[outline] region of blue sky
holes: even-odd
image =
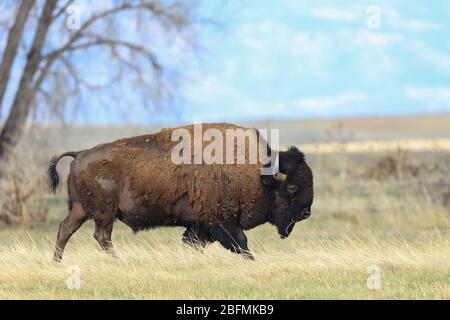
[[[205,32],[203,36],[211,58],[188,88],[184,116],[188,119],[210,120],[244,118],[244,119],[334,117],[366,115],[406,114],[450,111],[450,2],[436,1],[284,1],[236,1],[226,12],[229,16],[228,27],[223,33]],[[373,17],[371,5],[376,5],[380,15],[380,29],[367,27],[367,20]]]
[[[217,25],[205,25],[197,30],[202,49],[199,58],[185,65],[186,57],[180,59],[180,70],[184,81],[180,89],[180,98],[174,106],[178,111],[178,116],[150,113],[141,106],[138,99],[134,99],[131,107],[116,106],[113,98],[107,108],[87,93],[76,118],[78,122],[99,123],[119,123],[124,121],[137,123],[162,122],[222,121],[348,117],[368,115],[418,114],[434,112],[450,112],[450,2],[413,0],[406,1],[318,1],[286,0],[272,1],[254,0],[232,1],[203,1],[199,11],[201,16],[213,18]],[[98,74],[97,54],[78,58],[88,72]],[[133,96],[133,88],[127,85],[120,94]],[[379,11],[379,28],[367,22],[375,22]],[[174,57],[183,55],[179,52]]]

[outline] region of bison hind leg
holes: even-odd
[[[69,207],[70,207],[70,211],[67,217],[60,223],[57,238],[53,259],[54,261],[59,262],[62,260],[63,253],[66,245],[72,234],[75,233],[88,218],[88,216],[82,206],[79,202],[70,202]]]
[[[107,219],[94,219],[95,223],[95,228],[94,237],[97,241],[102,249],[107,253],[115,257],[117,256],[112,243],[111,237],[113,228],[113,224],[114,220],[112,216]]]

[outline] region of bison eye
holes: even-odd
[[[294,185],[290,184],[292,185],[288,185],[287,187],[287,191],[290,196],[293,196],[298,190],[299,189],[298,186]]]

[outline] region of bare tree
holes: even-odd
[[[10,75],[13,62],[16,55],[19,44],[28,15],[35,2],[34,0],[28,1],[23,1],[19,7],[17,11],[16,17],[13,25],[8,35],[7,44],[3,56],[0,67],[0,102],[2,101],[6,88],[8,82],[10,78]],[[0,106],[1,109],[1,103]]]
[[[175,79],[167,61],[163,61],[161,55],[168,49],[157,51],[159,37],[174,41],[181,39],[186,46],[193,45],[194,4],[188,1],[142,0],[113,0],[106,2],[92,2],[91,8],[82,7],[83,1],[78,7],[77,0],[22,0],[17,7],[14,22],[9,30],[0,66],[0,111],[7,111],[7,117],[0,133],[0,160],[8,159],[13,149],[19,142],[31,113],[44,105],[48,112],[65,114],[64,108],[68,105],[70,99],[79,99],[85,93],[109,88],[108,94],[102,96],[107,97],[116,92],[124,85],[124,81],[133,82],[133,87],[139,88],[144,101],[154,107],[162,105],[173,96]],[[77,62],[84,53],[89,56],[89,52],[94,53],[100,64],[108,60],[111,67],[105,83],[100,84],[89,81],[90,73],[83,71]],[[10,105],[5,106],[5,92],[11,84],[13,64],[17,58],[25,61],[15,93]],[[78,11],[84,14],[73,26],[69,26],[67,13]],[[26,40],[27,25],[35,33],[31,40]],[[21,42],[25,51],[20,58],[20,46]],[[117,90],[110,90],[116,84]],[[37,14],[37,20],[33,13],[34,9]],[[132,22],[135,28],[131,28]]]

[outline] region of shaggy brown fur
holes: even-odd
[[[68,184],[70,214],[60,225],[54,259],[59,261],[69,237],[88,219],[94,219],[96,227],[94,236],[105,251],[113,253],[111,234],[114,220],[119,219],[135,231],[158,226],[187,226],[182,240],[187,244],[204,246],[209,242],[218,241],[226,248],[251,258],[243,230],[247,230],[269,221],[276,225],[282,237],[288,236],[296,221],[309,217],[312,200],[312,174],[301,152],[294,148],[280,155],[280,171],[288,175],[286,181],[280,183],[271,176],[260,176],[261,163],[233,165],[219,164],[174,164],[171,158],[171,152],[178,143],[170,140],[174,129],[164,129],[159,133],[119,140],[84,151],[67,153],[53,159],[49,168],[49,182],[54,191],[59,180],[56,170],[57,161],[64,156],[71,156],[76,159],[71,163]],[[236,129],[241,127],[228,124],[204,124],[202,129],[215,128],[221,131],[224,138],[226,129]],[[246,146],[257,143],[258,132],[253,130]],[[194,126],[182,126],[194,136]],[[194,141],[191,143],[194,158]],[[248,163],[248,151],[245,156]]]

